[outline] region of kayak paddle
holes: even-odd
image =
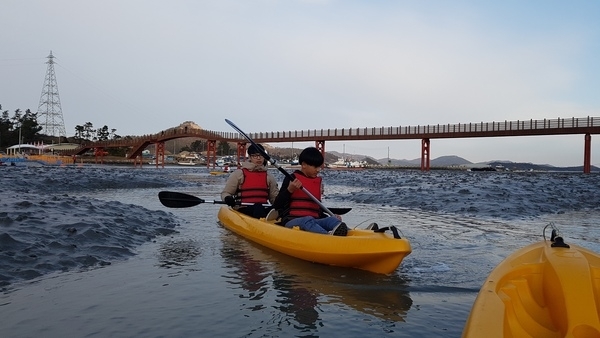
[[[161,191],[158,195],[161,203],[165,206],[171,208],[183,208],[192,207],[203,203],[210,204],[227,204],[223,201],[213,200],[205,200],[195,196],[188,194],[179,192],[165,191]],[[342,215],[348,213],[353,208],[330,208],[335,214]],[[253,205],[253,203],[242,203],[238,205]],[[270,204],[262,204],[266,207],[270,206]]]

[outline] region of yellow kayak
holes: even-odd
[[[555,231],[550,241],[545,240],[525,247],[511,254],[493,270],[483,285],[476,299],[463,332],[463,337],[600,337],[600,255],[584,248],[570,244],[565,244],[562,237],[555,236]]]
[[[396,238],[392,234],[384,232],[375,232],[371,230],[363,230],[349,229],[347,236],[336,236],[313,233],[296,229],[290,229],[263,218],[256,219],[238,212],[227,206],[222,206],[219,211],[218,218],[221,224],[228,229],[247,239],[279,252],[308,261],[330,265],[355,268],[383,274],[388,274],[396,270],[404,258],[411,253],[411,247],[409,241],[404,238]]]

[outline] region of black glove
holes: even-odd
[[[232,207],[236,205],[236,202],[233,196],[226,196],[224,199],[224,201],[227,205]]]

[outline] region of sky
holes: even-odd
[[[11,114],[17,109],[37,111],[47,68],[47,57],[51,50],[67,136],[75,135],[75,126],[90,122],[97,128],[106,125],[121,136],[153,134],[191,120],[206,130],[234,132],[224,119],[229,119],[247,133],[317,129],[429,125],[600,116],[600,1],[509,0],[491,1],[216,0],[101,0],[3,0],[0,11],[0,105]],[[466,139],[432,139],[429,157],[456,155],[475,163],[496,160],[568,166],[583,165],[584,135],[559,135],[553,136],[505,137]],[[327,142],[324,150],[368,155],[377,158],[410,159],[420,158],[421,140]],[[600,166],[600,135],[592,135],[592,164]],[[315,144],[297,143],[296,148]],[[270,144],[287,148],[291,144]]]

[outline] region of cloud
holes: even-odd
[[[137,135],[157,132],[190,120],[210,130],[230,131],[222,118],[230,118],[251,132],[281,130],[447,124],[566,117],[600,116],[600,100],[593,89],[599,86],[600,70],[595,57],[600,50],[600,25],[593,14],[599,6],[591,3],[575,7],[557,2],[542,6],[530,3],[426,2],[276,1],[52,1],[8,1],[0,14],[1,21],[15,33],[0,36],[3,52],[0,58],[0,102],[4,109],[37,109],[45,69],[44,58],[52,49],[57,59],[56,71],[67,132],[73,134],[75,125],[90,122],[115,128],[122,135]]]

